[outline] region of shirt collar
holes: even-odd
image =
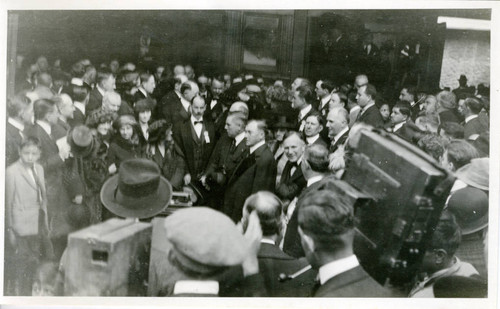
[[[51,126],[50,124],[46,122],[41,120],[37,120],[36,122],[50,137],[51,133]]]
[[[21,122],[13,118],[9,117],[8,119],[8,123],[9,123],[20,131],[23,131],[24,129],[24,124]]]
[[[141,87],[139,87],[138,90],[146,97],[148,97],[148,95],[145,89]]]
[[[323,175],[317,175],[312,177],[307,180],[307,187],[308,187],[317,182],[321,181],[324,177]]]
[[[261,241],[261,243],[272,244],[270,245],[275,245],[275,241],[271,240],[272,239],[262,238]]]
[[[471,115],[465,118],[465,123],[467,123],[473,119],[478,117],[478,115],[476,114],[472,115]]]
[[[406,122],[407,121],[402,121],[404,122],[399,123],[394,126],[393,132],[395,132],[401,128]]]
[[[84,104],[80,102],[74,101],[74,106],[77,108],[85,115],[85,106]]]
[[[262,141],[261,141],[250,147],[249,151],[251,155],[256,149],[257,149],[266,143],[265,142],[264,140]]]
[[[191,118],[190,118],[193,125],[194,127],[194,122],[197,121],[203,121],[203,117],[200,118],[202,119],[197,120],[199,119],[197,119],[192,115],[191,114]]]
[[[98,91],[99,91],[102,96],[104,96],[104,95],[106,91],[103,89],[98,85],[96,87]]]
[[[300,112],[300,118],[303,119],[306,114],[309,113],[309,112],[312,108],[313,107],[309,104],[307,104],[306,107],[303,108]]]
[[[187,111],[189,110],[190,102],[185,99],[183,98],[185,97],[180,96],[180,100],[185,110]]]
[[[213,281],[183,280],[175,282],[173,294],[175,295],[182,294],[199,294],[214,295],[218,295],[219,289],[219,284],[217,281]]]
[[[361,114],[362,114],[368,109],[376,104],[373,102],[372,102],[370,103],[363,108],[362,107]]]
[[[306,137],[306,140],[308,145],[312,144],[317,141],[320,136],[319,133],[314,136],[310,137]]]
[[[331,94],[321,99],[321,108],[325,108],[323,107],[326,106],[329,102],[331,99]]]
[[[361,109],[362,108],[358,105],[356,105],[350,109],[350,113],[351,113],[357,110]]]
[[[321,285],[325,284],[328,280],[342,273],[352,269],[358,266],[359,262],[355,255],[351,255],[348,257],[333,261],[324,265],[319,268],[319,277]]]
[[[245,137],[245,132],[241,132],[241,133],[237,135],[234,139],[235,139],[235,146],[238,146],[240,143]]]
[[[337,142],[340,137],[346,132],[347,132],[349,128],[347,125],[343,130],[336,135],[334,137],[334,142]]]

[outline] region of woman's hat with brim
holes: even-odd
[[[132,218],[149,218],[154,216],[166,208],[171,200],[172,190],[171,184],[162,176],[159,167],[152,161],[145,159],[130,159],[121,163],[118,174],[110,178],[106,181],[101,189],[101,200],[104,206],[113,213],[121,217]]]
[[[456,171],[456,175],[458,179],[459,179],[468,185],[479,189],[489,191],[489,158],[475,158],[477,159],[472,159],[470,163],[462,167]]]
[[[93,152],[94,148],[94,139],[91,130],[87,126],[83,125],[79,125],[74,128],[68,133],[67,138],[68,144],[70,145],[73,156],[78,157],[85,157],[89,155]]]

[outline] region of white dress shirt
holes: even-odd
[[[46,122],[41,120],[37,120],[36,122],[50,137],[51,135],[51,128],[50,124]]]
[[[348,126],[346,127],[340,132],[336,135],[335,136],[333,140],[334,143],[338,143],[337,142],[344,133],[348,131],[349,127]]]
[[[189,113],[190,103],[190,102],[185,99],[181,96],[180,95],[180,99],[181,103],[183,106],[185,110],[185,111]]]
[[[76,109],[77,108],[81,111],[84,116],[85,114],[85,106],[84,104],[80,102],[74,101],[74,105]]]
[[[200,139],[203,128],[203,124],[201,123],[197,123],[195,126],[195,121],[202,121],[203,119],[204,118],[197,119],[193,116],[191,116],[191,122],[194,128],[198,138]]]
[[[320,136],[319,133],[317,135],[310,137],[306,137],[307,146],[308,145],[310,145],[317,141]]]
[[[257,149],[261,146],[265,144],[265,141],[261,141],[255,144],[256,145],[251,146],[249,150],[250,154],[251,154]]]
[[[465,119],[465,123],[467,123],[475,118],[476,118],[479,116],[476,114],[472,115],[471,115],[466,118]]]
[[[337,260],[331,262],[324,265],[319,268],[319,273],[320,284],[322,285],[332,278],[342,273],[352,269],[358,266],[359,262],[355,255],[351,255],[351,256]]]
[[[245,132],[242,132],[236,136],[235,139],[235,147],[237,147],[245,137]]]
[[[24,128],[24,124],[21,122],[13,118],[9,117],[8,119],[8,123],[9,123],[13,126],[19,130],[19,133],[21,137],[24,137],[23,132]]]
[[[312,107],[309,103],[307,106],[302,109],[299,113],[300,126],[299,130],[301,133],[304,129],[305,123],[306,118],[305,120],[304,118],[309,112],[312,108]]]

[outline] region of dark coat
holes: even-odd
[[[357,266],[332,278],[319,287],[318,290],[314,293],[313,297],[388,297],[393,296],[391,292],[383,287],[366,273],[361,266]]]
[[[295,127],[296,131],[299,131],[301,126],[301,123],[307,119],[312,113],[316,112],[316,110],[313,105],[311,109],[311,110],[303,117],[300,119],[297,118],[297,122]],[[300,115],[300,111],[299,114],[297,115]]]
[[[347,130],[334,144],[333,141],[330,145],[329,150],[330,153],[333,153],[338,149],[339,145],[344,145],[349,135],[349,130]]]
[[[120,165],[124,160],[135,158],[139,158],[143,157],[143,153],[139,144],[135,144],[122,138],[122,137],[118,135],[112,141],[109,146],[107,157],[107,161],[108,167],[114,163],[118,169]]]
[[[290,177],[290,172],[292,168],[292,163],[288,160],[285,166],[281,177],[280,182],[276,190],[276,194],[283,200],[291,200],[295,197],[299,195],[306,185],[307,184],[306,180],[303,175],[302,170],[299,165]]]
[[[311,290],[314,285],[317,272],[312,269],[291,280],[282,282],[278,280],[280,274],[290,275],[300,270],[309,265],[308,261],[304,258],[296,259],[281,251],[278,246],[265,243],[262,243],[258,254],[259,266],[259,273],[263,276],[268,296],[275,297],[309,297]]]
[[[68,124],[69,124],[71,128],[73,128],[78,125],[82,125],[85,124],[86,116],[77,108],[75,108],[75,110],[73,114],[73,118],[72,119],[68,119]]]
[[[177,123],[173,129],[173,138],[175,143],[178,147],[179,155],[184,158],[186,165],[186,171],[191,174],[192,179],[194,179],[201,175],[205,170],[216,143],[215,138],[215,130],[212,122],[206,121],[203,122],[203,127],[199,142],[202,146],[201,163],[197,169],[196,165],[194,152],[196,143],[194,129],[189,117],[186,121]],[[208,134],[209,140],[205,140],[205,134]]]
[[[445,122],[454,122],[460,124],[462,121],[463,120],[456,110],[446,110],[439,113],[439,120],[441,124]]]
[[[57,140],[63,137],[67,136],[68,131],[71,129],[71,126],[67,123],[63,121],[60,119],[58,119],[57,124],[53,125],[52,126],[52,132],[51,134],[54,139]]]
[[[97,88],[96,86],[95,88],[90,91],[88,105],[87,103],[86,110],[87,115],[88,113],[89,115],[91,111],[101,108],[103,96],[102,95]]]
[[[173,188],[178,191],[182,189],[182,185],[183,179],[185,172],[186,167],[183,158],[178,155],[178,152],[175,151],[175,145],[171,149],[165,148],[165,154],[163,157],[157,145],[149,145],[147,156],[158,165],[164,177],[169,180]]]
[[[158,117],[167,120],[168,123],[174,124],[178,122],[182,122],[188,120],[190,117],[190,115],[184,108],[179,97],[178,96],[175,91],[171,91],[162,98],[158,107]]]
[[[423,132],[412,122],[406,122],[403,126],[393,133],[411,143],[417,144]]]
[[[464,124],[464,138],[467,139],[472,135],[473,135],[477,134],[478,135],[487,131],[488,131],[488,127],[483,123],[479,117],[477,117]]]
[[[384,121],[377,106],[373,105],[365,111],[365,112],[358,116],[358,118],[356,122],[363,122],[377,128],[383,128],[384,126]]]
[[[22,138],[20,130],[15,127],[7,122],[6,131],[6,166],[8,166],[15,162],[19,159],[19,147],[22,142]]]
[[[271,152],[265,144],[255,150],[253,154],[242,160],[229,179],[225,193],[223,212],[237,222],[241,219],[243,204],[246,198],[252,194],[262,190],[274,192],[276,175],[276,162]]]

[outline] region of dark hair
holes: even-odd
[[[75,85],[71,85],[71,89],[70,93],[71,97],[72,100],[78,102],[82,102],[86,99],[89,94],[89,91],[87,87]]]
[[[321,114],[321,113],[317,111],[314,111],[310,113],[305,120],[307,121],[307,118],[312,117],[316,117],[320,125],[323,126],[325,125],[325,120]]]
[[[473,114],[479,114],[483,106],[482,102],[479,99],[475,98],[466,98],[464,102],[465,106],[467,106]]]
[[[443,211],[439,220],[434,230],[434,233],[431,241],[427,249],[444,249],[449,257],[453,256],[458,248],[461,242],[461,231],[459,226],[454,216],[449,210]]]
[[[323,80],[322,79],[321,87],[322,89],[326,89],[328,92],[332,92],[336,87],[337,89],[337,85],[330,80],[325,80],[327,79]]]
[[[412,96],[414,100],[415,100],[417,92],[417,88],[414,86],[411,85],[403,87],[403,89],[406,89],[408,94]]]
[[[100,85],[102,82],[109,78],[113,74],[110,69],[106,68],[100,68],[97,72],[96,82]]]
[[[469,163],[470,163],[471,159],[478,158],[480,157],[480,155],[476,148],[465,140],[452,140],[448,145],[446,149],[449,162],[453,163],[456,170]]]
[[[29,146],[36,146],[40,151],[41,149],[41,144],[40,140],[36,137],[32,136],[26,136],[28,137],[24,138],[19,146],[19,150]]]
[[[192,90],[192,85],[190,81],[186,81],[188,82],[184,82],[181,86],[180,91],[181,95],[182,93],[183,95],[186,90]]]
[[[141,84],[147,82],[152,75],[153,77],[153,75],[147,72],[141,72],[139,76],[140,80],[140,82]]]
[[[375,86],[371,84],[367,84],[364,91],[366,95],[369,95],[372,99],[372,100],[376,101],[377,95],[377,91]]]
[[[304,99],[307,104],[311,104],[315,99],[315,93],[313,89],[310,85],[302,85],[297,88],[298,95],[303,99]]]
[[[248,213],[252,213],[255,209],[257,212],[262,230],[263,236],[271,236],[279,233],[280,231],[282,209],[283,205],[281,200],[274,194],[270,192],[266,191],[260,191],[256,193],[249,196],[245,201],[244,206],[247,209]]]
[[[324,145],[318,144],[313,144],[306,147],[304,154],[304,158],[310,166],[313,171],[320,173],[325,173],[329,171],[328,165],[329,167],[328,149]]]
[[[329,190],[312,190],[299,200],[297,205],[298,213],[298,224],[302,231],[313,239],[317,248],[326,251],[331,252],[343,246],[343,241],[340,236],[352,231],[354,227],[354,212],[352,206],[345,197]]]
[[[23,95],[18,94],[11,98],[8,98],[7,103],[7,113],[9,117],[15,117],[19,116],[24,109],[30,104],[30,102],[29,98]]]
[[[152,99],[148,98],[144,98],[146,99],[142,99],[136,102],[134,106],[134,111],[136,115],[137,117],[139,113],[147,111],[152,111],[155,103]]]
[[[405,100],[398,100],[392,109],[394,110],[394,108],[398,108],[401,114],[405,116],[407,116],[408,120],[411,116],[411,103]]]
[[[88,115],[85,124],[90,128],[97,128],[99,124],[105,123],[108,122],[112,122],[116,119],[113,113],[104,111],[102,110],[96,110]]]
[[[463,139],[464,137],[464,127],[461,125],[457,123],[453,122],[443,122],[439,127],[439,131],[442,130],[449,136],[454,139]]]
[[[291,136],[296,136],[301,140],[304,142],[305,142],[304,139],[303,134],[300,133],[296,131],[287,131],[284,136],[283,139],[283,141],[290,137]]]
[[[43,120],[48,113],[52,111],[55,107],[55,102],[51,100],[47,99],[40,99],[36,101],[35,101],[33,106],[34,110],[34,116],[36,120]]]

